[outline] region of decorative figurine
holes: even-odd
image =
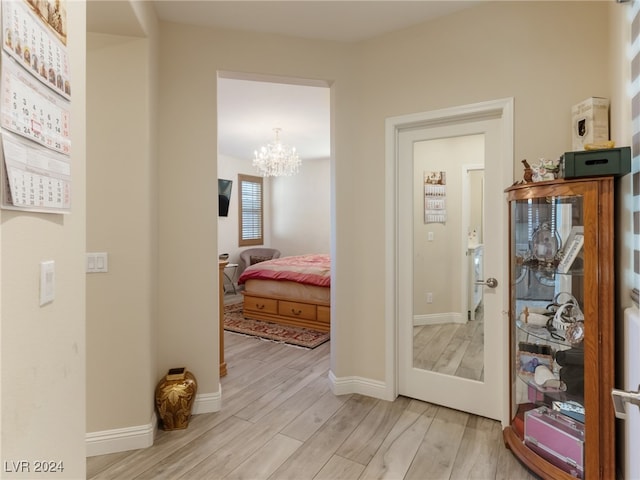
[[[522,162],[524,166],[524,171],[523,178],[525,183],[529,183],[532,182],[533,171],[532,170],[529,164],[526,159],[523,159]]]
[[[541,158],[538,165],[531,167],[533,173],[532,178],[533,182],[538,182],[556,179],[558,177],[560,161],[558,160],[549,160]]]

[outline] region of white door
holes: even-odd
[[[398,343],[398,394],[503,421],[507,421],[508,321],[507,233],[507,206],[503,192],[513,177],[511,101],[507,101],[500,107],[481,105],[476,115],[456,115],[459,109],[426,114],[428,120],[422,125],[413,117],[407,128],[402,128],[402,119],[396,123],[396,297]],[[468,291],[461,291],[462,277],[468,264],[469,243],[483,243],[484,280],[492,285],[483,285],[482,302],[474,318],[463,308]],[[484,205],[481,224],[463,225],[462,201],[469,196],[463,189],[461,164],[484,164],[484,187],[480,197],[470,201]]]

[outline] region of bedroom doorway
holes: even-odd
[[[397,333],[395,375],[396,393],[499,420],[504,418],[506,382],[504,366],[508,348],[504,316],[508,299],[504,288],[508,281],[504,250],[504,229],[507,213],[502,191],[512,182],[512,99],[498,101],[388,119],[387,132],[393,146],[394,192],[394,214],[397,233],[395,246],[393,320]],[[470,320],[462,297],[468,294],[462,280],[466,268],[469,233],[462,221],[462,188],[463,168],[465,164],[483,164],[485,185],[482,202],[484,206],[483,231],[492,233],[484,237],[484,275],[497,278],[497,286],[483,284],[483,321]],[[469,336],[462,340],[450,332],[463,330],[470,326],[476,329],[476,337],[482,339],[468,368],[438,369],[435,362],[451,362],[473,341]],[[427,339],[416,334],[428,324],[435,326]],[[432,358],[438,349],[443,354],[440,359]]]
[[[262,181],[260,190],[263,195],[259,208],[261,214],[262,244],[257,246],[278,249],[283,257],[307,254],[329,254],[331,250],[332,227],[331,204],[331,92],[330,83],[323,80],[296,78],[240,72],[217,71],[217,180],[226,179],[233,181],[227,216],[218,215],[217,242],[218,254],[228,254],[228,261],[237,268],[225,281],[227,291],[236,295],[225,295],[225,304],[242,303],[244,285],[236,285],[246,262],[241,261],[240,253],[252,247],[239,245],[240,213],[240,178],[251,175]],[[279,136],[282,142],[295,148],[302,162],[298,173],[291,176],[268,176],[263,178],[253,165],[254,151],[274,141],[274,128],[280,129]]]

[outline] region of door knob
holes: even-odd
[[[623,390],[613,389],[611,393],[614,404],[614,408],[616,417],[620,419],[626,419],[626,412],[625,403],[633,404],[640,407],[640,385],[638,388],[639,391],[633,392]]]
[[[479,280],[475,282],[473,282],[477,285],[483,285],[487,286],[491,288],[496,288],[498,285],[498,281],[494,278],[491,277],[486,280]]]

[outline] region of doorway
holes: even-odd
[[[217,120],[217,168],[218,182],[226,180],[233,187],[227,215],[218,217],[217,247],[219,254],[228,254],[229,265],[234,267],[225,278],[227,290],[235,295],[225,295],[224,304],[242,303],[244,287],[236,285],[244,262],[240,262],[240,252],[248,247],[239,246],[240,214],[240,178],[261,176],[253,164],[254,152],[274,140],[274,129],[279,129],[281,143],[294,147],[302,163],[297,174],[290,176],[268,176],[258,179],[262,195],[257,208],[262,216],[256,223],[260,226],[263,241],[261,246],[278,249],[283,257],[315,253],[327,253],[331,251],[332,226],[331,203],[331,90],[329,82],[267,75],[219,71],[217,79]]]
[[[330,193],[331,147],[330,130],[330,85],[324,81],[232,72],[218,72],[217,87],[218,105],[218,178],[233,180],[233,187],[228,216],[218,218],[218,253],[229,253],[229,263],[239,263],[238,230],[238,174],[261,175],[253,165],[254,151],[274,140],[274,128],[280,128],[280,138],[283,143],[295,148],[302,162],[298,173],[293,176],[265,177],[263,181],[263,232],[264,246],[278,248],[284,256],[311,253],[328,253],[330,249],[331,228]]]
[[[506,240],[503,230],[507,224],[507,210],[502,191],[513,181],[513,99],[496,101],[387,119],[388,171],[392,172],[389,200],[396,233],[388,244],[392,252],[389,269],[393,274],[390,284],[391,308],[388,327],[394,339],[390,363],[396,393],[507,422],[506,367],[508,350],[506,313],[508,276],[504,248]],[[471,138],[481,139],[485,171],[484,206],[486,213],[483,229],[492,232],[491,236],[485,235],[483,254],[486,275],[498,279],[498,286],[483,285],[483,323],[479,335],[483,340],[481,352],[476,351],[479,375],[472,377],[466,373],[443,373],[422,363],[420,352],[432,353],[437,347],[453,356],[459,354],[460,348],[446,345],[446,339],[452,340],[453,334],[445,332],[435,339],[424,340],[414,335],[424,326],[424,318],[440,326],[443,333],[451,324],[457,330],[471,324],[461,297],[468,295],[461,287],[464,273],[469,232],[461,226],[461,186],[462,168],[459,151],[445,150],[432,154],[453,140],[460,141]],[[432,179],[438,179],[439,189],[427,188]],[[427,149],[433,152],[422,157],[420,151]],[[425,279],[429,283],[424,286],[418,283]],[[449,306],[442,307],[451,296]],[[428,198],[435,191],[436,197]],[[444,259],[442,266],[436,263]]]

